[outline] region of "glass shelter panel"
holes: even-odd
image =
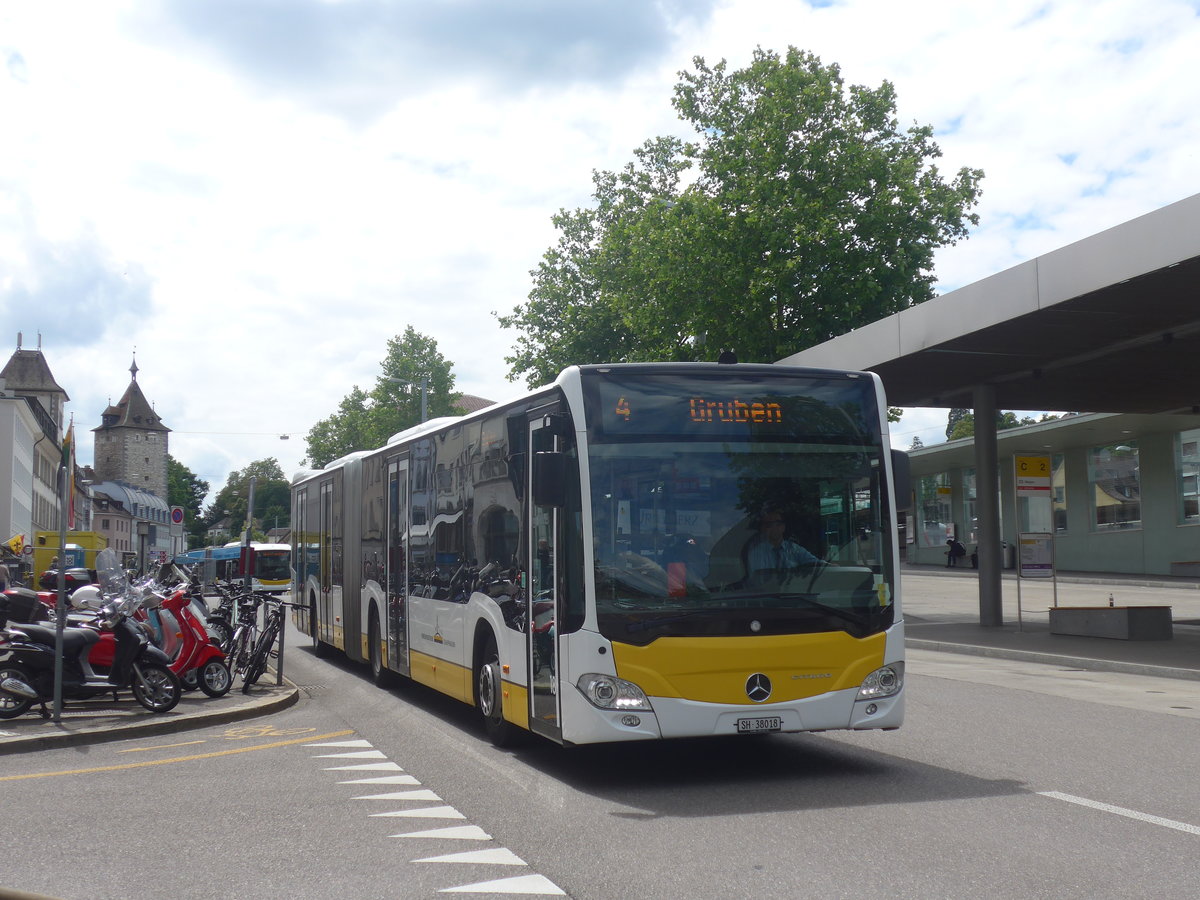
[[[1141,525],[1140,479],[1139,455],[1136,442],[1131,441],[1124,443],[1091,448],[1089,452],[1089,484],[1091,488],[1095,530],[1105,530],[1136,527]]]

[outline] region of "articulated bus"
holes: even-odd
[[[297,573],[295,623],[322,653],[336,649],[369,666],[377,683],[404,676],[476,707],[492,740],[501,745],[524,729],[565,745],[725,734],[898,728],[904,716],[904,637],[898,580],[897,497],[908,498],[906,455],[889,449],[886,404],[878,377],[868,373],[739,364],[658,364],[571,366],[548,387],[460,418],[436,419],[396,435],[383,448],[348,455],[292,481],[292,522]]]
[[[276,594],[287,592],[292,584],[291,556],[292,550],[290,545],[253,542],[249,545],[252,551],[251,585],[254,592]],[[205,581],[216,579],[234,581],[244,579],[243,545],[238,542],[230,542],[221,547],[212,547],[190,551],[176,556],[175,563],[183,565],[212,564],[212,568],[205,573]]]

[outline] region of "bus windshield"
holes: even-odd
[[[286,549],[278,550],[257,550],[255,554],[255,577],[261,580],[287,580],[290,576],[290,551]]]
[[[593,392],[593,410],[603,416],[623,400],[631,416],[653,395],[661,413],[620,440],[620,417],[593,431],[589,447],[597,624],[607,639],[642,645],[662,636],[712,636],[843,631],[860,638],[884,630],[893,623],[889,520],[879,434],[869,429],[874,397],[862,403],[871,382],[845,383],[842,396],[823,399],[787,397],[796,380],[772,379],[771,390],[725,398],[675,379],[676,390],[661,391],[641,378],[637,392]],[[661,432],[681,405],[686,437],[664,440]],[[712,440],[704,440],[711,423],[690,418],[701,401],[718,418]]]

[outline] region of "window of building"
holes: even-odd
[[[101,521],[101,528],[106,531],[110,529],[110,520],[104,517]]]
[[[1200,429],[1192,429],[1178,434],[1176,440],[1177,473],[1180,508],[1180,523],[1200,523]]]
[[[1051,500],[1053,524],[1054,531],[1061,534],[1067,532],[1067,507],[1066,486],[1065,455],[1060,453],[1052,455],[1051,482]]]
[[[975,468],[963,469],[963,500],[965,519],[965,534],[958,538],[969,544],[977,544],[979,539],[978,530],[978,523],[976,477]]]
[[[1094,530],[1137,527],[1141,525],[1139,456],[1136,441],[1129,441],[1124,443],[1093,447],[1089,452],[1089,484],[1092,497]]]
[[[917,483],[916,500],[918,520],[917,524],[918,532],[917,543],[922,547],[942,547],[952,532],[951,503],[951,492],[948,472],[921,477]]]

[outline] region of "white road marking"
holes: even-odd
[[[474,825],[456,826],[392,835],[389,837],[402,838],[429,838],[463,840],[491,840],[492,836],[479,827]]]
[[[386,759],[386,755],[382,751],[374,750],[368,750],[364,751],[353,751],[341,753],[323,754],[313,757],[320,759],[327,758],[331,759],[335,758],[354,759]]]
[[[546,877],[534,874],[443,889],[438,893],[475,893],[520,894],[565,896],[565,893]]]
[[[425,818],[461,819],[467,818],[451,806],[441,806],[371,814],[371,817],[402,817]]]
[[[1200,826],[1193,825],[1088,799],[1055,791],[1037,792],[1043,796],[1122,816],[1136,820],[1169,828],[1200,836]]]
[[[410,775],[400,775],[398,776],[385,776],[344,781],[338,782],[340,784],[356,784],[397,785],[401,784],[412,785],[419,785],[420,783],[416,778]]]
[[[357,800],[420,800],[441,801],[442,798],[430,790],[413,790],[355,797],[350,799]]]
[[[544,876],[535,874],[441,889],[440,893],[478,893],[526,895],[565,896],[565,892]],[[516,866],[528,866],[526,862],[507,848],[494,847],[488,849],[460,852],[416,859],[413,863],[473,864]],[[311,748],[343,749],[348,752],[315,755],[316,759],[367,759],[386,760],[386,753],[371,748],[369,740],[354,740],[306,744]],[[493,838],[476,825],[468,825],[431,829],[394,835],[390,837],[489,841]],[[373,817],[437,819],[466,819],[464,815],[450,805],[369,814]],[[393,801],[438,801],[442,799],[432,790],[420,789],[352,797],[353,800]],[[339,784],[420,785],[419,781],[411,775],[402,774],[368,777],[339,782]],[[393,761],[325,767],[325,771],[378,771],[403,772],[402,768]]]
[[[357,764],[331,767],[327,767],[324,771],[387,771],[400,772],[404,770],[397,764],[393,762],[379,763]]]
[[[527,866],[526,862],[506,848],[493,848],[493,849],[469,851],[413,860],[415,862],[466,863],[471,863],[522,866]]]

